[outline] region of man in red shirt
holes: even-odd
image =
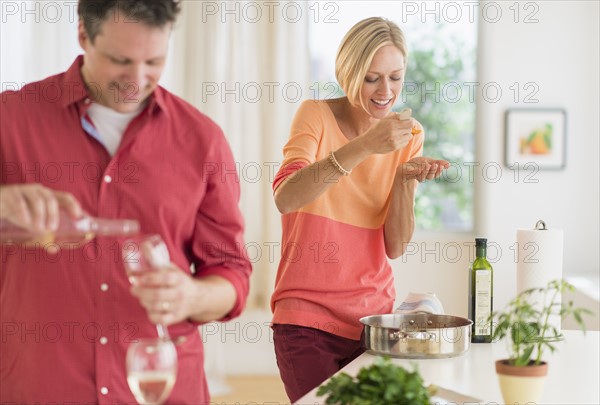
[[[203,369],[203,345],[197,326],[202,322],[231,319],[242,312],[248,293],[251,265],[243,251],[243,222],[239,208],[239,183],[231,150],[219,127],[195,108],[157,85],[166,61],[169,37],[180,6],[173,0],[79,0],[79,40],[84,52],[66,72],[0,95],[0,217],[28,229],[46,233],[57,228],[59,208],[76,218],[84,211],[95,217],[139,219],[142,232],[161,234],[169,249],[172,265],[168,269],[140,277],[136,286],[131,288],[124,272],[118,238],[99,236],[79,249],[51,252],[40,247],[5,245],[0,247],[0,319],[2,326],[0,353],[0,403],[53,403],[104,404],[135,403],[126,381],[125,354],[129,344],[139,338],[156,337],[155,323],[166,324],[178,348],[178,378],[168,402],[174,404],[200,404],[210,401]]]

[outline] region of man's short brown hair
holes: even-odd
[[[119,14],[124,17],[125,21],[140,22],[149,26],[162,28],[170,23],[174,23],[180,10],[180,0],[79,0],[78,8],[78,12],[80,20],[83,24],[87,34],[92,43],[100,32],[102,23],[112,16],[117,17]]]

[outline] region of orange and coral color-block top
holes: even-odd
[[[343,337],[359,340],[362,329],[359,319],[364,316],[391,312],[395,297],[393,275],[386,256],[383,229],[390,201],[394,177],[400,164],[422,154],[423,135],[414,137],[406,147],[393,153],[372,155],[353,169],[351,175],[339,178],[333,186],[315,200],[294,212],[282,215],[282,253],[271,303],[274,324],[291,324],[320,329]],[[293,121],[289,140],[283,149],[284,161],[273,182],[274,190],[291,174],[324,158],[347,143],[347,139],[341,131],[327,101],[308,100],[302,103]]]

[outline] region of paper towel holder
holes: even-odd
[[[538,220],[535,226],[535,230],[547,230],[546,225],[546,223],[542,220]]]

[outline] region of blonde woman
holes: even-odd
[[[407,112],[398,114],[391,111],[400,96],[406,71],[408,53],[403,33],[396,24],[381,18],[368,18],[356,24],[344,37],[336,57],[336,78],[347,96],[333,100],[310,100],[302,103],[292,123],[290,137],[283,150],[285,158],[273,184],[275,202],[282,215],[282,255],[272,299],[274,342],[278,365],[289,399],[294,402],[362,353],[360,338],[362,329],[359,319],[364,316],[391,312],[395,297],[392,271],[387,259],[401,256],[414,231],[414,197],[417,183],[438,177],[449,165],[448,161],[422,157],[424,135],[422,126]]]

